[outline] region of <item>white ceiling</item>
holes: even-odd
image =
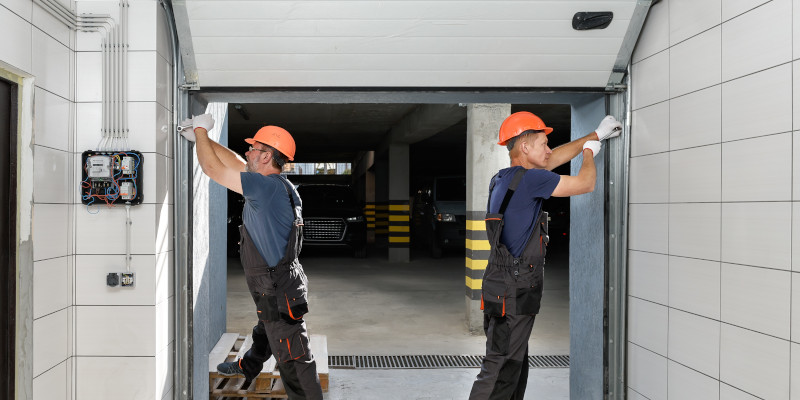
[[[513,88],[602,88],[607,86],[615,62],[626,45],[624,40],[637,6],[637,0],[607,0],[579,1],[563,0],[495,1],[437,0],[410,1],[330,0],[296,1],[186,0],[180,4],[185,7],[191,39],[189,56],[193,55],[200,87],[278,87]],[[615,17],[609,27],[601,30],[577,31],[572,29],[573,14],[582,11],[612,11]]]

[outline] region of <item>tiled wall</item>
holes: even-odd
[[[171,150],[171,52],[164,12],[156,0],[130,1],[129,108],[130,148],[144,153],[143,204],[132,207],[132,271],[136,273],[136,286],[132,289],[109,288],[105,284],[106,273],[125,271],[125,208],[87,207],[81,204],[77,189],[81,173],[81,152],[95,148],[100,140],[101,114],[101,90],[100,33],[74,33],[33,2],[24,0],[0,0],[0,62],[35,79],[33,129],[33,185],[25,186],[33,189],[32,231],[33,235],[33,324],[32,351],[29,374],[32,378],[33,399],[161,399],[171,396],[172,378],[173,324]],[[109,14],[118,19],[118,1],[71,2],[73,9],[80,13]]]
[[[630,173],[630,205],[628,311],[628,397],[632,399],[800,399],[800,132],[793,131],[800,123],[800,0],[703,0],[663,0],[652,7],[632,58],[632,123]]]

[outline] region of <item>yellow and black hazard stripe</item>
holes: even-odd
[[[484,272],[487,266],[490,252],[490,247],[486,230],[485,219],[486,211],[468,211],[466,225],[466,266],[465,270],[466,276],[466,293],[469,298],[473,300],[480,300],[481,296],[482,281]]]
[[[410,214],[409,201],[397,200],[390,200],[388,207],[388,241],[389,247],[400,248],[406,248],[410,247]]]
[[[375,231],[376,213],[376,207],[374,202],[368,202],[364,207],[364,213],[366,220],[366,224],[368,231]]]

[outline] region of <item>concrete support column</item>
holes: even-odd
[[[409,145],[405,143],[398,143],[389,145],[389,191],[388,214],[388,234],[389,262],[410,262],[410,238],[409,223],[410,219],[409,204]]]
[[[482,277],[488,263],[490,249],[485,228],[485,217],[489,183],[493,175],[501,169],[509,166],[508,152],[505,147],[497,145],[499,129],[504,119],[510,115],[511,104],[469,104],[467,108],[467,157],[466,174],[467,184],[466,207],[467,211],[466,232],[466,317],[469,330],[473,333],[482,333],[483,325],[483,316],[480,307]]]
[[[377,246],[382,248],[386,246],[388,238],[388,213],[389,185],[389,169],[388,156],[385,152],[378,157],[376,155],[374,180],[375,186],[375,220],[374,241]]]
[[[364,176],[366,189],[365,198],[365,206],[364,211],[367,227],[367,243],[375,243],[376,214],[375,193],[375,173],[372,171],[367,171]]]

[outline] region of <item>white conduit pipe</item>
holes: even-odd
[[[128,57],[129,43],[128,30],[129,4],[127,1],[123,1],[123,17],[122,21],[123,39],[122,86],[123,114],[122,124],[124,139],[124,150],[130,150],[128,139],[129,135],[128,118]]]

